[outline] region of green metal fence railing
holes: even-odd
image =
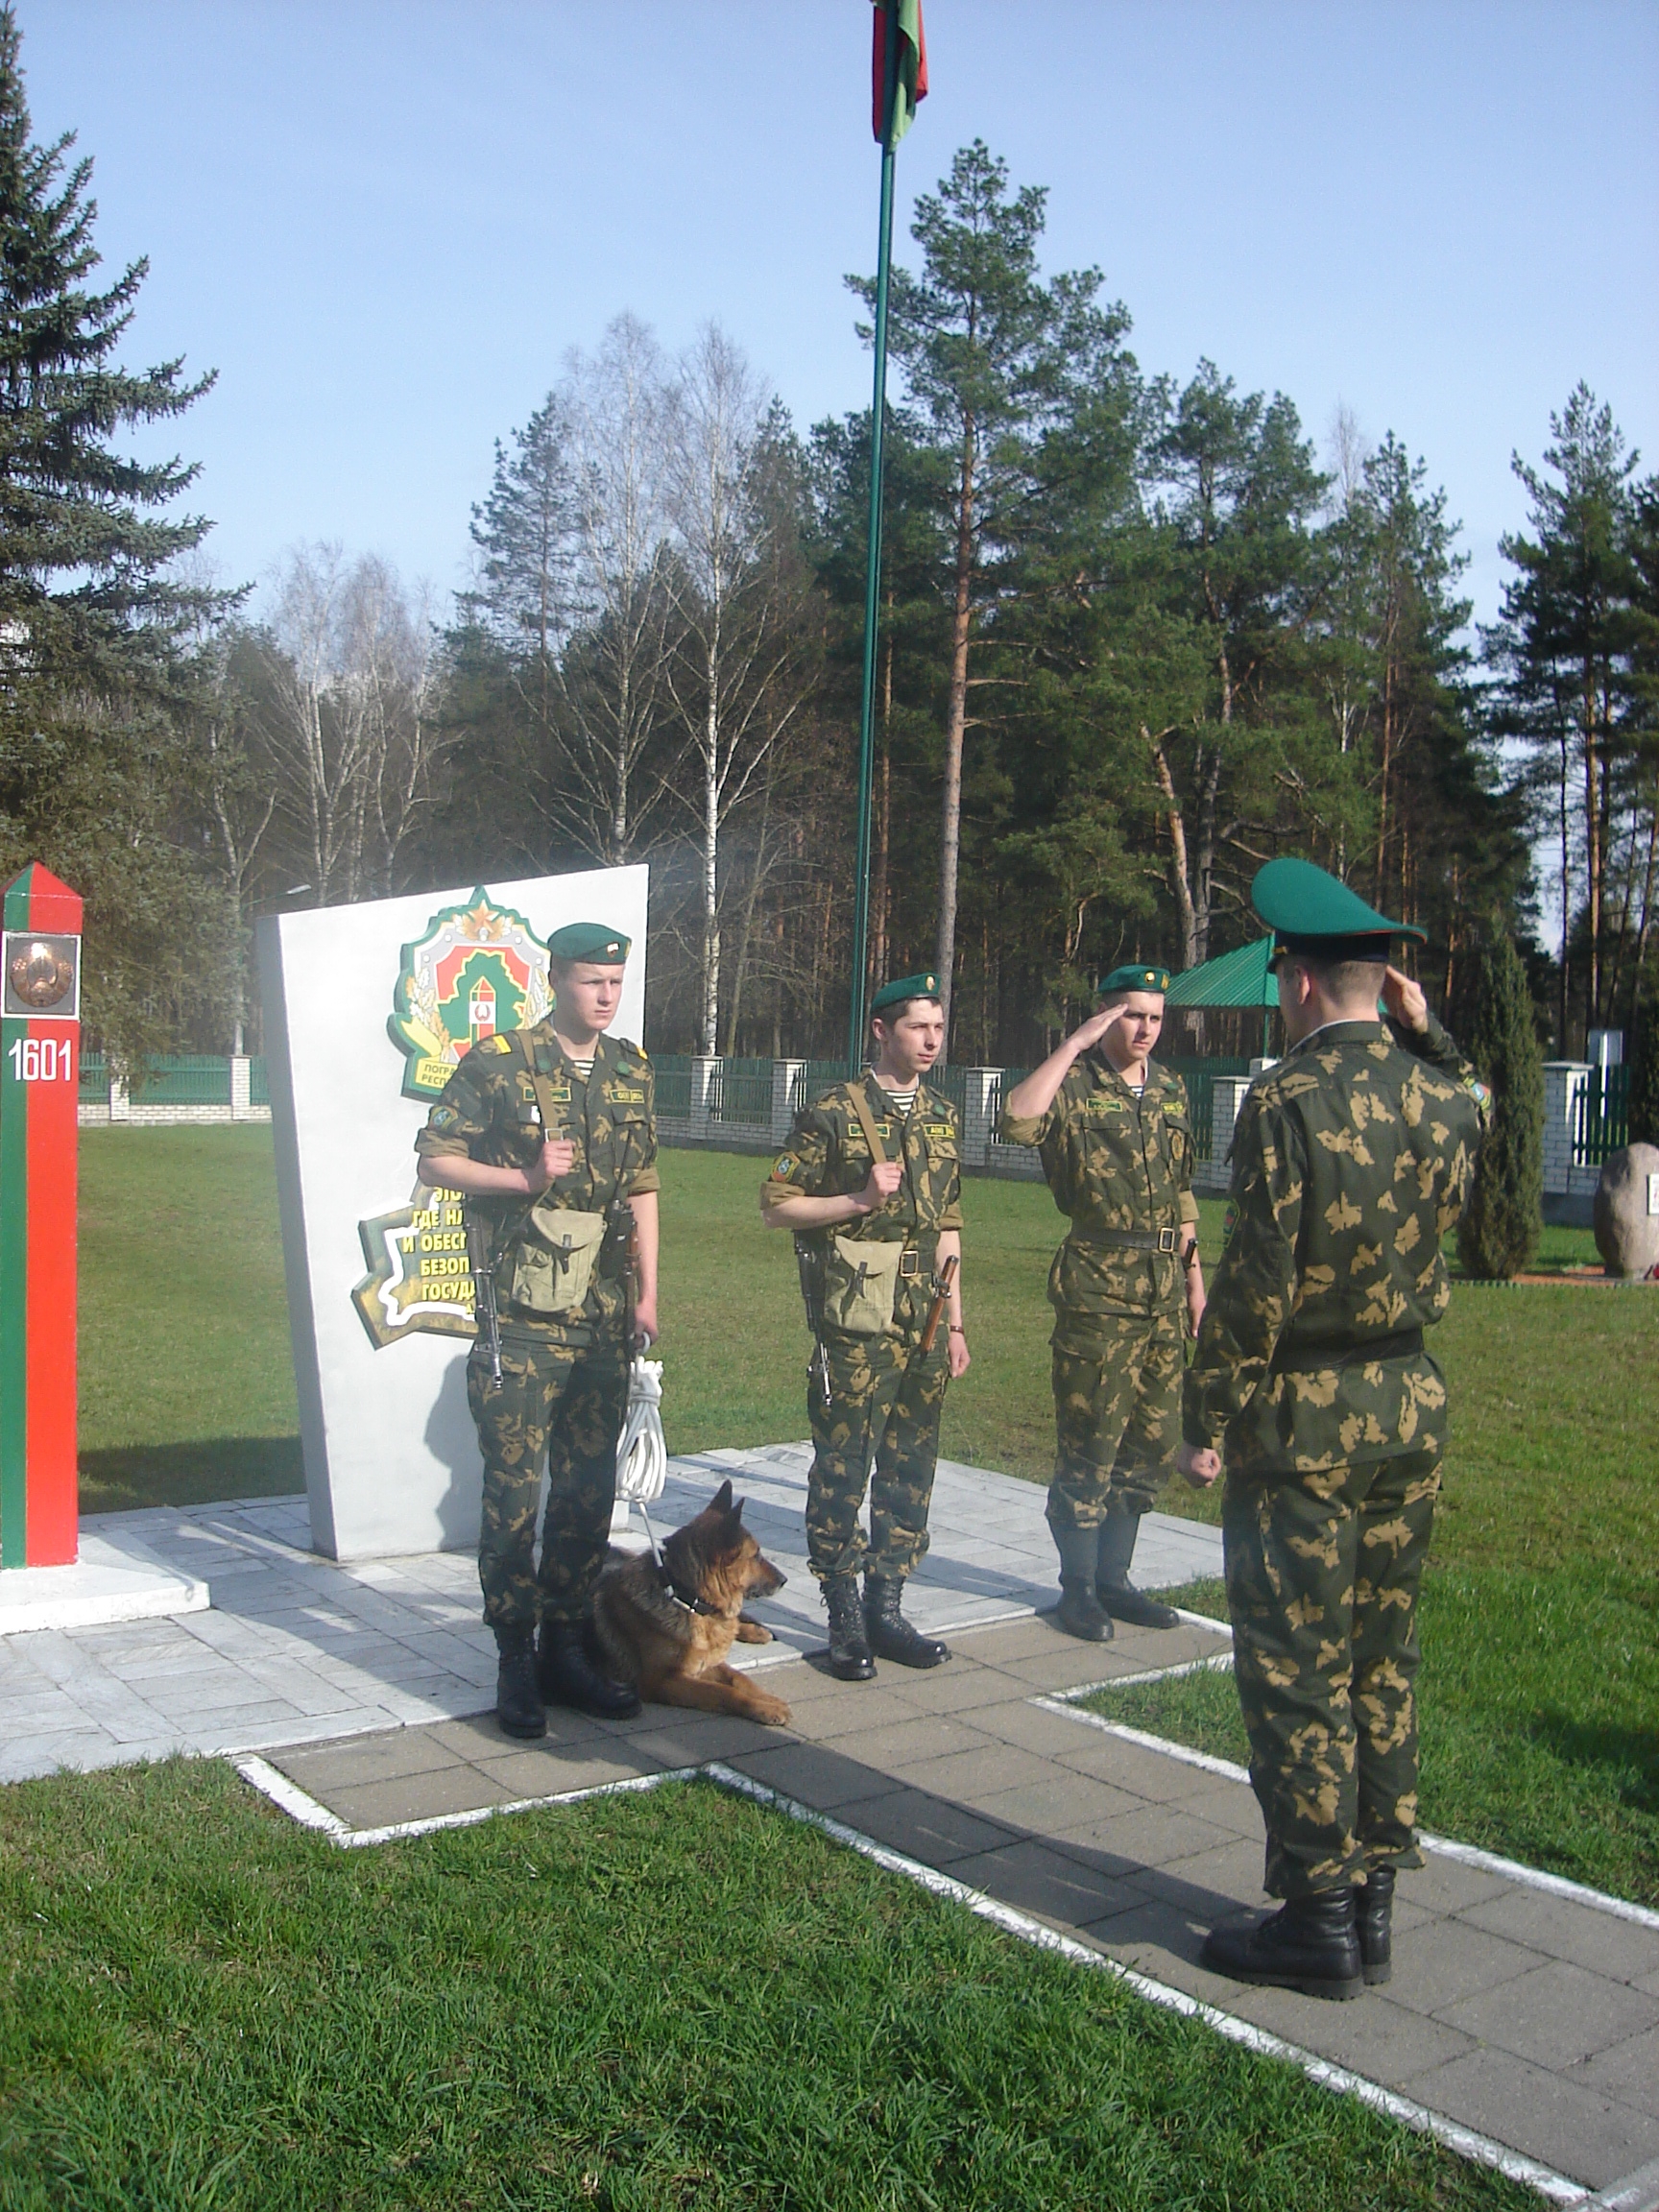
[[[690,1118],[691,1060],[685,1055],[652,1054],[652,1064],[655,1073],[655,1099],[658,1116],[673,1119],[685,1119]]]
[[[710,1117],[726,1124],[770,1129],[774,1065],[770,1059],[727,1058],[718,1062],[710,1089]]]
[[[1599,1166],[1628,1142],[1629,1065],[1618,1064],[1604,1068],[1591,1066],[1586,1082],[1574,1101],[1573,1166]]]

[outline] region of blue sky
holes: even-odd
[[[217,521],[210,547],[228,579],[258,579],[294,541],[333,537],[451,589],[464,573],[469,506],[487,488],[493,446],[539,404],[570,344],[591,345],[613,313],[631,307],[675,348],[712,315],[740,341],[802,423],[867,403],[869,372],[841,276],[873,267],[878,163],[869,125],[866,0],[18,0],[36,133],[75,129],[92,157],[106,263],[147,252],[153,263],[128,356],[217,367],[219,386],[168,438],[204,464],[197,504]],[[1497,612],[1500,534],[1525,520],[1509,454],[1541,455],[1551,413],[1584,377],[1654,468],[1659,455],[1659,0],[927,0],[933,90],[900,155],[901,217],[975,134],[1049,196],[1048,268],[1096,263],[1132,314],[1142,366],[1184,378],[1206,353],[1246,389],[1284,390],[1322,443],[1340,401],[1372,440],[1396,429],[1465,524],[1479,614]]]

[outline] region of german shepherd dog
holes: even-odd
[[[593,1615],[596,1639],[611,1675],[635,1685],[646,1700],[739,1716],[774,1725],[788,1724],[792,1713],[785,1703],[724,1662],[733,1642],[772,1642],[772,1631],[741,1615],[746,1597],[770,1595],[783,1585],[786,1577],[761,1554],[757,1540],[742,1525],[743,1500],[734,1503],[729,1479],[701,1513],[663,1542],[660,1565],[647,1555],[605,1571],[594,1593]]]

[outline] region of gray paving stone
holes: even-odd
[[[1537,1952],[1470,1926],[1456,1917],[1442,1917],[1413,1932],[1409,1940],[1395,1945],[1391,1989],[1394,2000],[1425,2013],[1434,2013],[1518,1979],[1545,1962]]]
[[[1581,2086],[1634,2105],[1653,2117],[1659,2117],[1659,2029],[1650,2029],[1644,2032],[1609,2045],[1572,2070],[1571,2079]]]
[[[636,1746],[590,1744],[560,1747],[550,1752],[537,1745],[514,1752],[504,1748],[500,1758],[477,1761],[474,1772],[502,1791],[508,1799],[559,1795],[658,1771],[661,1764]]]
[[[1625,1984],[1553,1958],[1525,1973],[1456,2003],[1435,2007],[1438,2016],[1482,2042],[1498,2046],[1558,2070],[1659,2025],[1659,2003]]]
[[[1216,1825],[1228,1829],[1252,1843],[1260,1860],[1264,1831],[1260,1808],[1248,1783],[1213,1779],[1211,1788],[1184,1794],[1182,1800],[1185,1809]]]
[[[824,1745],[784,1739],[772,1746],[735,1755],[731,1763],[751,1777],[819,1811],[832,1813],[849,1804],[868,1801],[877,1795],[904,1787],[852,1757]]]
[[[1040,1781],[1050,1772],[1047,1762],[1006,1743],[981,1742],[976,1747],[933,1758],[904,1763],[905,1778],[930,1793],[971,1806],[979,1806],[988,1795]]]
[[[1386,1990],[1368,1989],[1358,2001],[1339,2003],[1309,1997],[1292,1991],[1229,1984],[1223,2008],[1300,2047],[1313,2050],[1384,2085],[1416,2096],[1414,2078],[1448,2064],[1476,2048],[1470,2034],[1393,2002]]]
[[[993,1740],[958,1719],[946,1716],[913,1716],[872,1727],[853,1727],[830,1735],[819,1726],[808,1731],[818,1740],[855,1744],[856,1756],[881,1770],[911,1767],[924,1761],[983,1747]]]
[[[1413,2076],[1410,2094],[1433,2110],[1471,2127],[1597,2189],[1605,2188],[1659,2154],[1659,2120],[1562,2075],[1493,2048],[1479,2048],[1442,2066]]]
[[[1031,1703],[1029,1690],[1022,1687],[1019,1698],[973,1712],[974,1724],[985,1734],[1054,1760],[1079,1748],[1107,1741],[1096,1731],[1090,1731],[1071,1717],[1044,1710]]]
[[[1130,1885],[1099,1869],[1087,1868],[1037,1839],[1022,1839],[952,1862],[951,1876],[1021,1910],[1038,1914],[1057,1925],[1080,1929],[1144,1903],[1143,1894]]]
[[[841,1807],[836,1815],[864,1834],[929,1865],[954,1870],[954,1863],[1012,1840],[1007,1828],[963,1809],[930,1797],[919,1790],[903,1788]]]
[[[1076,1748],[1052,1753],[1058,1764],[1075,1771],[1095,1774],[1154,1803],[1171,1803],[1204,1796],[1214,1788],[1216,1777],[1203,1769],[1101,1731],[1074,1723]]]
[[[668,1766],[697,1765],[711,1760],[726,1760],[742,1753],[758,1750],[793,1732],[735,1716],[680,1712],[659,1706],[647,1706],[647,1713],[656,1717],[657,1726],[630,1737],[630,1746]]]
[[[1098,1778],[1063,1770],[1055,1771],[1050,1762],[1044,1762],[1041,1777],[1025,1785],[985,1793],[973,1800],[975,1809],[1015,1828],[1044,1836],[1142,1807],[1144,1801]]]
[[[467,1764],[461,1753],[437,1741],[430,1732],[401,1729],[375,1736],[366,1736],[314,1749],[301,1749],[271,1762],[305,1790],[321,1796],[333,1788],[350,1789],[436,1771]]]
[[[437,1816],[506,1801],[511,1793],[475,1767],[456,1764],[426,1773],[349,1788],[333,1787],[322,1800],[352,1828],[365,1829]]]
[[[1645,1973],[1659,1972],[1659,1933],[1621,1917],[1514,1884],[1498,1895],[1466,1908],[1459,1916],[1468,1923],[1523,1943],[1551,1957],[1567,1960],[1616,1981],[1637,1983]]]
[[[1163,1870],[1218,1845],[1233,1845],[1238,1841],[1225,1831],[1190,1816],[1179,1806],[1148,1805],[1054,1832],[1051,1839],[1056,1849],[1090,1862],[1099,1854],[1114,1871]]]
[[[1460,1913],[1469,1907],[1503,1894],[1511,1886],[1503,1877],[1427,1850],[1424,1868],[1403,1870],[1398,1878],[1400,1895],[1408,1895],[1414,1903],[1438,1913]]]

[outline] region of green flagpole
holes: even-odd
[[[887,320],[896,155],[893,129],[900,41],[896,0],[886,0],[885,73],[878,249],[874,342],[874,386],[871,440],[866,605],[864,619],[849,1044],[849,1072],[854,1074],[863,1063],[865,1005],[868,984],[869,870],[873,782],[874,709],[879,610]]]

